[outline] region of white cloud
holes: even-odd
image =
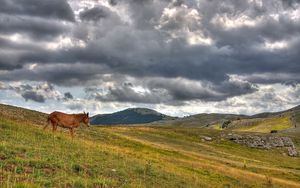
[[[287,49],[288,47],[288,43],[286,41],[282,41],[270,42],[266,41],[264,45],[264,47],[268,50],[272,50]]]
[[[188,44],[193,45],[209,45],[213,43],[213,39],[209,37],[204,35],[203,30],[201,23],[201,17],[197,9],[191,8],[184,4],[174,7],[173,6],[164,8],[163,12],[160,18],[159,23],[154,27],[157,29],[167,33],[173,39],[182,38],[186,40]]]

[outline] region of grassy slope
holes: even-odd
[[[232,122],[227,129],[236,131],[249,132],[268,133],[272,130],[283,131],[281,130],[294,129],[293,124],[290,119],[290,115],[288,114],[285,114],[285,115],[266,118],[242,119],[233,121]],[[222,130],[221,125],[222,124],[213,124],[215,125],[210,126],[210,128],[218,130]]]
[[[266,118],[256,121],[255,121],[249,126],[240,126],[234,130],[240,131],[255,132],[270,133],[271,130],[278,130],[278,131],[287,129],[292,127],[292,123],[290,121],[290,117],[288,116],[285,116],[281,117]],[[241,121],[243,121],[242,119]],[[243,124],[242,122],[241,124]]]
[[[244,118],[248,117],[243,115],[225,114],[217,114],[211,113],[213,114],[199,114],[186,117],[183,118],[170,121],[163,122],[162,125],[169,124],[170,126],[183,127],[205,127],[205,126],[214,124],[222,122],[226,120],[233,120],[239,118]],[[157,124],[159,125],[160,123],[158,122]]]
[[[300,134],[300,106],[293,107],[294,108],[279,112],[269,113],[268,112],[254,115],[252,116],[239,115],[229,114],[214,114],[216,113],[208,114],[198,114],[170,121],[154,123],[154,125],[172,126],[181,127],[206,127],[218,130],[222,130],[221,125],[224,121],[229,120],[233,122],[230,126],[232,130],[235,129],[242,131],[255,132],[262,132],[266,133],[272,130],[278,130],[282,131],[283,130],[290,133],[295,133]],[[293,115],[293,122],[289,118]],[[295,128],[295,124],[298,126]]]
[[[73,141],[66,132],[60,131],[54,134],[50,131],[43,131],[41,126],[44,114],[30,112],[31,118],[26,121],[18,121],[11,115],[4,115],[0,111],[0,181],[2,187],[14,187],[18,186],[37,187],[62,187],[68,185],[74,187],[95,187],[99,186],[114,187],[224,187],[300,187],[300,159],[288,157],[281,154],[281,151],[273,150],[267,151],[247,148],[228,141],[217,139],[211,142],[201,141],[200,134],[217,138],[221,132],[214,130],[194,128],[148,127],[104,127],[80,128],[77,132],[77,136]],[[299,148],[300,143],[299,136],[292,137]],[[6,113],[13,112],[6,109]]]

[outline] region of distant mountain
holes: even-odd
[[[158,121],[176,119],[176,118],[162,114],[154,110],[149,109],[145,108],[130,108],[128,109],[110,114],[100,114],[92,117],[90,121],[92,125],[109,125],[128,124],[141,124],[154,122]]]

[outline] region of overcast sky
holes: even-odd
[[[131,107],[148,107],[170,115],[182,116],[196,113],[211,112],[253,114],[265,111],[276,111],[286,109],[300,104],[300,0],[294,0],[162,0],[48,0],[0,0],[0,102],[47,112],[57,110],[76,113],[85,110],[92,114],[113,112]]]

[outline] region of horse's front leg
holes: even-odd
[[[72,126],[69,130],[70,130],[70,134],[73,139],[74,137],[74,130]]]
[[[43,128],[43,130],[47,130],[46,129],[48,126],[48,122]]]

